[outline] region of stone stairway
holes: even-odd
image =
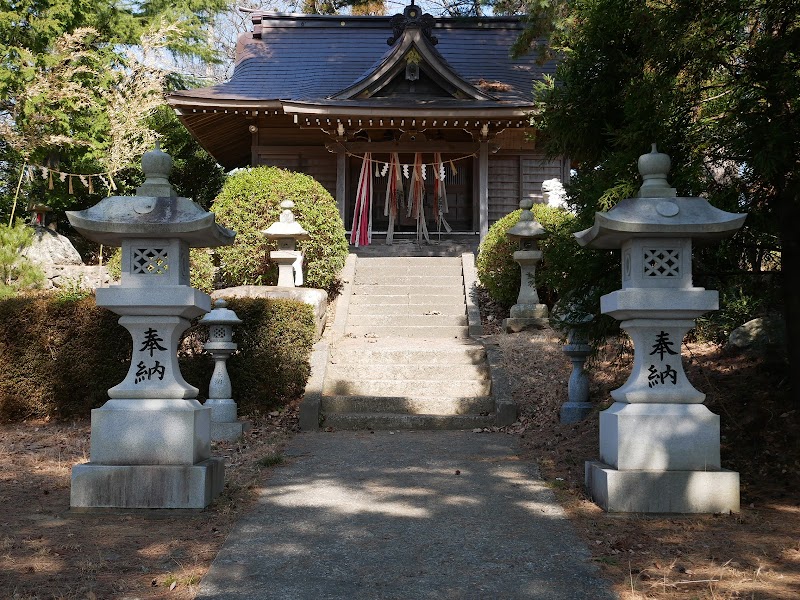
[[[338,312],[322,389],[319,408],[323,426],[341,429],[465,429],[495,425],[495,400],[492,396],[492,379],[484,347],[469,337],[469,330],[462,258],[434,257],[353,258],[355,267],[342,298],[347,308]]]

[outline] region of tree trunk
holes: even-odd
[[[782,246],[781,258],[782,285],[784,304],[784,317],[786,325],[788,359],[789,365],[790,401],[796,406],[800,405],[800,346],[796,342],[800,337],[800,294],[795,286],[800,280],[800,236],[797,231],[800,223],[800,184],[790,181],[783,188],[777,199],[777,208]]]

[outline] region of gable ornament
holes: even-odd
[[[394,45],[408,27],[414,27],[419,28],[421,32],[428,40],[432,45],[437,45],[438,39],[431,34],[435,23],[433,16],[427,13],[423,13],[419,7],[412,3],[404,9],[403,14],[395,14],[389,22],[393,30],[393,35],[387,39],[387,44],[390,46]]]

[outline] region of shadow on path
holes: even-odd
[[[397,432],[310,433],[297,436],[287,449],[287,464],[277,469],[267,483],[256,509],[239,521],[202,584],[199,598],[208,599],[490,599],[612,599],[610,585],[598,577],[587,553],[533,465],[518,460],[514,451],[515,437],[502,434],[476,434],[468,432]]]

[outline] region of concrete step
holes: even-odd
[[[390,274],[393,276],[427,276],[431,277],[446,276],[462,276],[462,267],[460,264],[447,266],[408,266],[404,265],[394,266],[365,266],[358,262],[356,269],[356,277],[365,276],[369,277],[378,276],[384,276]]]
[[[436,415],[479,415],[483,413],[490,413],[494,411],[494,400],[490,397],[455,397],[451,398],[441,397],[414,397],[344,396],[322,396],[321,401],[321,410],[324,414],[359,413],[425,414]]]
[[[435,284],[427,285],[398,285],[376,284],[360,284],[357,282],[353,285],[352,290],[354,295],[388,295],[401,296],[424,295],[454,296],[464,298],[464,289],[462,284],[454,285],[450,284],[444,285]]]
[[[390,380],[403,381],[426,380],[430,381],[437,380],[448,382],[489,379],[490,373],[488,364],[450,363],[428,364],[377,364],[344,362],[329,364],[326,373],[326,379],[333,380]]]
[[[485,350],[481,345],[465,341],[461,342],[455,341],[439,340],[435,346],[419,340],[377,340],[373,343],[364,344],[362,339],[339,340],[330,352],[330,363],[335,364],[350,364],[354,369],[363,364],[420,364],[424,365],[443,364],[483,364],[487,358]]]
[[[396,276],[390,273],[386,273],[371,275],[364,275],[357,273],[354,280],[354,286],[371,285],[369,286],[380,285],[443,287],[457,289],[463,289],[463,279],[461,275],[434,276],[418,275],[402,275]]]
[[[363,267],[418,267],[427,266],[436,267],[459,266],[463,263],[461,257],[375,257],[369,258],[359,257],[356,264],[356,268]]]
[[[465,299],[463,295],[449,294],[370,294],[366,295],[350,295],[350,307],[357,305],[377,305],[386,304],[390,305],[429,306],[452,305],[465,306]]]
[[[486,396],[491,394],[491,380],[442,381],[438,379],[430,380],[419,379],[413,380],[370,379],[366,380],[352,379],[336,379],[326,376],[323,386],[323,395],[334,396],[340,395],[357,396],[400,396],[419,397],[442,396],[455,397]]]
[[[352,315],[348,320],[348,324],[365,327],[373,326],[392,327],[411,327],[415,326],[426,327],[459,326],[464,326],[468,325],[466,315],[417,315],[413,316],[397,315],[381,315],[372,314],[368,315]]]
[[[345,330],[345,334],[357,338],[367,337],[374,338],[399,337],[405,338],[428,339],[463,339],[468,338],[468,327],[464,326],[441,326],[437,327],[425,326],[402,326],[398,327],[388,326],[354,326],[348,325]]]
[[[416,316],[461,316],[466,314],[466,305],[462,303],[444,304],[446,303],[438,303],[432,304],[351,304],[349,308],[349,316],[373,315]]]
[[[323,426],[344,430],[468,430],[476,428],[490,427],[494,425],[494,415],[483,416],[479,415],[449,415],[374,413],[334,413],[325,415]]]

